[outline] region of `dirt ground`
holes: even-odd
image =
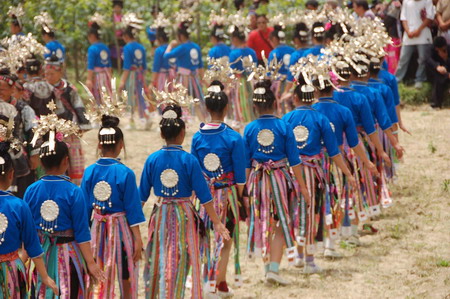
[[[406,108],[403,113],[404,122],[413,134],[400,134],[401,142],[406,150],[406,155],[400,167],[397,181],[390,188],[395,205],[385,211],[375,225],[380,230],[378,234],[361,238],[362,246],[358,248],[342,247],[338,249],[345,257],[338,261],[327,261],[319,256],[315,262],[325,270],[321,275],[304,276],[300,270],[289,267],[284,259],[281,266],[281,274],[293,282],[289,287],[268,286],[264,284],[262,259],[249,260],[245,253],[246,227],[242,225],[241,257],[244,286],[234,290],[236,298],[410,298],[450,298],[450,153],[450,110],[433,111],[423,107]],[[122,161],[134,170],[139,180],[144,162],[148,155],[157,150],[163,145],[156,123],[150,131],[125,131],[127,157]],[[88,164],[94,163],[96,157],[96,130],[86,133],[84,139],[89,143],[85,147]],[[190,140],[199,125],[190,125],[184,145],[186,150],[190,150]],[[145,224],[141,228],[145,244],[147,239],[147,230]],[[152,206],[148,203],[145,207],[145,213],[148,220]],[[140,285],[140,297],[144,296],[142,279]],[[229,271],[229,281],[233,281],[231,265]]]

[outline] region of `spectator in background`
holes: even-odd
[[[305,4],[306,9],[308,10],[312,10],[314,11],[318,9],[319,5],[318,1],[314,0],[308,0]]]
[[[241,11],[240,10],[245,8],[244,0],[234,0],[234,5],[237,11]]]
[[[257,25],[257,16],[255,12],[254,11],[250,11],[248,15],[250,23],[249,25],[249,29],[252,30],[252,31],[257,29],[258,28]]]
[[[439,31],[440,35],[444,37],[448,43],[446,44],[450,44],[450,0],[439,0],[436,7],[436,19],[438,23]]]
[[[356,19],[363,18],[367,18],[374,19],[375,17],[375,15],[371,9],[369,9],[369,5],[367,1],[365,0],[359,0],[354,2],[353,1],[353,6],[354,14]]]
[[[392,40],[392,44],[386,46],[385,50],[387,54],[386,59],[388,66],[388,70],[391,74],[395,74],[398,64],[400,56],[401,45],[401,41],[400,37],[401,35],[400,26],[400,22],[401,2],[397,0],[391,0],[388,5],[385,11],[384,24],[386,28],[388,33]]]
[[[433,46],[434,46],[427,58],[427,66],[428,70],[429,78],[432,84],[432,99],[431,108],[441,108],[450,80],[450,61],[448,53],[449,53],[450,49],[445,38],[441,36],[434,38]]]
[[[417,50],[418,52],[418,67],[416,72],[415,85],[416,88],[421,88],[426,78],[426,70],[425,63],[432,41],[431,31],[428,27],[434,18],[434,8],[431,0],[405,0],[402,6],[400,18],[404,29],[403,40],[403,45],[401,51],[399,64],[396,73],[397,81],[401,82],[406,75],[409,63],[413,54]]]
[[[274,28],[268,27],[268,18],[264,15],[257,15],[257,29],[252,31],[249,35],[247,43],[248,47],[252,48],[256,53],[259,65],[264,65],[262,54],[263,50],[266,58],[267,58],[269,54],[273,49],[273,48],[269,40],[269,36],[273,29]]]

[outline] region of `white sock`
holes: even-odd
[[[358,235],[358,225],[351,225],[352,233],[352,235]]]
[[[325,248],[327,249],[334,250],[334,240],[333,240],[330,238],[325,238]]]

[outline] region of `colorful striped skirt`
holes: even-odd
[[[132,110],[132,114],[137,109],[140,118],[146,118],[146,113],[147,105],[145,99],[143,95],[143,91],[146,87],[144,72],[146,71],[141,68],[133,68],[129,71],[129,75],[127,79],[126,85],[126,89],[128,93],[128,103]]]
[[[29,298],[28,289],[28,281],[26,273],[26,269],[18,254],[18,250],[8,254],[0,255],[0,298],[17,299]]]
[[[191,118],[197,116],[200,120],[204,120],[207,114],[205,104],[203,91],[197,71],[192,71],[188,69],[182,68],[178,68],[178,74],[177,81],[187,88],[189,95],[199,100],[199,104],[191,104],[188,112]]]
[[[69,163],[68,174],[71,179],[73,183],[79,186],[81,183],[85,168],[85,159],[81,141],[79,138],[73,135],[64,138],[64,142],[66,142],[69,146],[68,150],[69,152]]]
[[[80,299],[85,298],[86,291],[85,280],[88,272],[80,249],[78,243],[73,240],[73,232],[57,232],[50,235],[39,231],[39,235],[44,253],[43,257],[47,270],[48,274],[56,283],[59,286],[60,294],[59,298],[72,298],[75,296]],[[40,277],[32,267],[30,271],[33,277],[32,281],[39,298],[54,298],[54,292],[43,284]]]
[[[232,179],[226,183],[224,179],[220,179],[220,183],[225,183],[224,187],[218,188],[213,186],[219,181],[217,180],[210,180],[211,192],[214,199],[214,207],[217,214],[223,223],[229,230],[233,238],[234,248],[233,257],[234,255],[235,269],[235,284],[241,284],[241,272],[239,254],[239,215],[240,205],[238,197],[238,193],[236,185],[232,185]],[[206,260],[204,267],[204,279],[209,282],[206,285],[210,292],[215,292],[217,270],[224,242],[222,237],[218,234],[214,232],[213,224],[210,219],[204,208],[200,208],[200,215],[202,218],[205,225],[208,240],[211,234],[213,234],[212,242],[207,241]],[[221,176],[224,177],[229,177],[230,174],[233,175],[233,173],[226,173]],[[208,245],[211,245],[213,242],[213,248],[211,251]]]
[[[161,69],[158,73],[157,81],[155,82],[154,83],[155,88],[160,91],[165,90],[166,86],[166,84],[171,83],[173,82],[176,78],[176,74],[174,69],[172,68],[168,70],[165,69]],[[172,88],[171,84],[169,85],[168,86],[168,90],[169,92],[173,89]]]
[[[88,297],[99,298],[115,298],[115,281],[118,280],[121,297],[125,297],[122,280],[129,280],[131,285],[131,294],[131,298],[138,298],[139,264],[133,262],[133,237],[124,212],[107,215],[101,215],[94,212],[91,230],[92,238],[92,249],[94,257],[101,268],[104,272],[107,279],[103,282],[91,286],[89,278],[87,282]]]
[[[387,153],[391,161],[391,166],[389,166],[380,159],[377,160],[377,168],[380,173],[380,177],[378,179],[379,183],[377,191],[378,199],[378,204],[380,204],[384,207],[388,207],[392,205],[392,201],[391,194],[388,187],[388,183],[394,179],[395,173],[395,167],[397,160],[396,154],[394,149],[386,134],[382,130],[379,126],[378,128],[378,132],[380,139],[380,141],[383,146],[384,151]]]
[[[192,275],[192,298],[203,298],[202,288],[201,267],[200,247],[201,231],[204,231],[204,226],[198,214],[195,210],[190,198],[160,198],[160,204],[155,205],[150,219],[148,232],[149,236],[146,252],[146,264],[144,270],[144,275],[146,298],[183,298],[185,295],[185,290],[188,273]]]
[[[111,97],[112,97],[111,75],[109,71],[108,72],[108,68],[97,67],[95,68],[94,69],[94,81],[93,88],[92,92],[96,101],[97,104],[99,105],[103,104],[102,95],[103,88],[105,93]]]
[[[246,123],[250,122],[256,118],[255,114],[253,110],[253,88],[251,82],[247,82],[247,75],[241,74],[238,81],[232,86],[230,91],[231,101],[232,115],[229,117],[241,123]]]
[[[273,225],[280,225],[282,229],[287,248],[286,252],[290,265],[294,262],[296,257],[293,252],[297,250],[294,241],[294,231],[291,222],[289,210],[291,201],[296,201],[297,194],[295,190],[294,181],[289,171],[286,160],[276,161],[271,161],[260,163],[253,161],[251,170],[247,184],[249,199],[250,214],[248,219],[249,223],[247,250],[251,257],[254,254],[262,256],[265,263],[269,263],[270,251],[270,234],[273,230]]]
[[[289,103],[288,101],[281,101],[281,96],[285,91],[287,85],[287,81],[288,80],[284,79],[283,80],[279,80],[273,81],[271,89],[276,97],[277,103],[277,117],[281,117],[288,112],[292,110],[292,108],[293,102]]]

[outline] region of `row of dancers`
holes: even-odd
[[[2,102],[0,161],[0,266],[2,273],[0,295],[7,298],[50,297],[59,293],[63,297],[115,297],[117,282],[122,297],[138,298],[139,262],[144,247],[139,225],[147,221],[142,207],[148,201],[152,190],[157,199],[149,218],[148,242],[145,248],[144,285],[147,298],[184,298],[188,285],[193,298],[226,298],[234,295],[227,281],[226,271],[230,256],[234,258],[234,287],[242,285],[239,238],[241,223],[247,223],[246,251],[250,256],[262,256],[265,268],[264,278],[269,284],[286,285],[291,283],[278,272],[284,254],[289,264],[303,269],[305,275],[322,272],[313,258],[320,249],[326,257],[339,258],[335,243],[341,237],[354,246],[359,246],[358,225],[367,221],[392,204],[388,183],[395,175],[395,161],[404,155],[397,136],[401,119],[398,94],[387,71],[382,69],[386,36],[375,21],[362,21],[364,32],[355,24],[353,35],[342,33],[340,38],[319,49],[316,55],[300,56],[289,70],[294,80],[283,96],[274,81],[280,80],[280,63],[267,61],[266,66],[251,66],[246,69],[256,83],[238,103],[233,96],[233,87],[240,87],[228,61],[217,62],[208,75],[212,80],[203,101],[198,101],[190,89],[174,83],[155,93],[155,98],[162,105],[159,129],[166,146],[147,157],[138,189],[134,172],[117,159],[124,147],[124,133],[118,125],[128,98],[113,91],[114,82],[100,87],[101,101],[97,103],[94,92],[87,114],[74,88],[64,79],[62,62],[53,56],[45,64],[46,78],[58,77],[47,101],[36,100],[45,89],[29,88],[31,111],[40,116],[27,145],[39,158],[44,176],[27,188],[22,201],[7,191],[16,175],[15,156],[23,148],[14,132],[10,103]],[[80,187],[67,174],[75,166],[72,152],[76,150],[80,128],[86,130],[89,122],[101,124],[98,134],[100,159],[77,177]],[[210,117],[193,137],[190,154],[182,148],[186,133],[185,116],[201,106]],[[225,123],[245,111],[252,115],[242,135]],[[11,74],[1,73],[0,84],[12,88],[17,81]],[[347,28],[348,24],[338,23],[337,28]],[[29,256],[35,263],[27,263]],[[248,78],[241,83],[249,84]]]

